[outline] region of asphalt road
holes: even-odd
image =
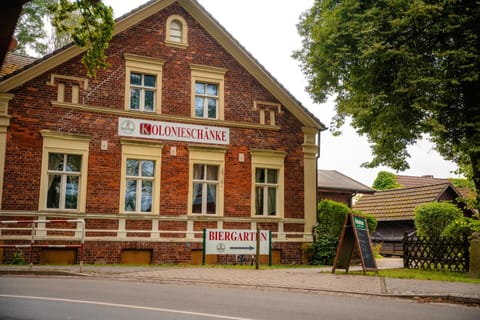
[[[71,278],[0,277],[0,319],[11,320],[35,319],[62,320],[89,319],[113,319],[117,320],[130,319],[180,319],[184,320],[199,319],[223,319],[236,320],[259,319],[285,320],[298,319],[359,319],[380,320],[449,319],[480,319],[480,308],[457,305],[417,303],[405,300],[343,295],[323,294],[313,294],[276,290],[266,290],[236,287],[225,287],[185,284],[168,284],[107,280],[96,280]]]

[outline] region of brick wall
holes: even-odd
[[[351,198],[351,194],[349,193],[345,193],[325,192],[318,192],[319,200],[319,201],[327,199],[330,200],[338,202],[343,203],[348,206],[350,206]]]
[[[85,243],[84,260],[84,264],[117,264],[121,263],[121,254],[122,250],[127,249],[143,250],[147,249],[152,251],[152,264],[167,264],[192,263],[192,250],[201,250],[201,243],[166,243],[152,242],[130,241],[121,242],[101,241],[89,241]],[[302,264],[306,254],[303,245],[299,243],[278,243],[273,246],[272,250],[280,250],[281,254],[280,264]],[[11,262],[15,253],[21,253],[27,264],[30,260],[30,248],[5,248],[3,251],[2,261],[7,264]],[[231,264],[235,263],[235,255],[218,255],[218,262],[221,264]],[[40,264],[40,256],[42,248],[33,248],[33,264]],[[44,242],[40,241],[36,244],[66,244],[64,241],[54,241]],[[76,263],[80,264],[80,249],[72,249],[77,251],[77,256]],[[9,244],[25,244],[21,241],[8,241]],[[78,242],[68,242],[67,244],[78,244]]]
[[[79,104],[96,107],[95,111],[65,106],[54,106],[51,102],[57,100],[57,87],[46,84],[54,74],[85,78],[85,70],[78,56],[42,74],[13,90],[14,98],[9,104],[10,125],[8,129],[2,205],[2,210],[38,210],[42,154],[42,140],[40,129],[66,133],[85,134],[92,137],[89,148],[86,214],[117,215],[119,211],[121,156],[121,146],[118,134],[118,116],[114,111],[123,110],[125,95],[125,67],[124,54],[129,53],[165,60],[162,77],[162,115],[186,117],[181,122],[189,123],[191,98],[190,63],[224,68],[228,70],[225,76],[225,121],[259,124],[259,110],[254,109],[254,99],[278,103],[276,99],[177,3],[118,34],[111,40],[107,54],[110,65],[108,69],[99,71],[97,77],[89,80],[89,91],[80,86]],[[304,140],[301,123],[282,105],[282,113],[276,112],[276,124],[280,130],[236,127],[230,127],[230,144],[225,155],[224,196],[224,217],[251,217],[251,161],[249,149],[281,150],[287,153],[285,160],[285,218],[303,219],[304,210],[303,190],[304,186],[302,144]],[[188,175],[188,149],[185,143],[167,141],[163,147],[161,169],[160,216],[183,216],[187,215]],[[166,19],[173,14],[181,15],[188,24],[188,47],[184,50],[164,45]],[[147,244],[154,249],[154,260],[159,263],[189,260],[190,250],[183,249],[184,244]],[[94,262],[97,257],[104,256],[107,262],[115,262],[123,245],[108,245],[104,242],[88,243],[90,251],[87,261]],[[87,222],[87,229],[117,229],[119,222],[91,219]],[[56,79],[54,83],[65,82],[65,102],[71,101],[71,87],[79,82],[75,80]],[[300,252],[289,244],[282,248],[286,255],[284,261],[294,261]],[[194,221],[194,231],[218,227],[214,221]],[[151,225],[128,221],[127,228],[148,229]],[[174,230],[185,230],[187,224],[182,222],[168,225]],[[87,236],[116,236],[115,233],[90,232]],[[263,224],[273,231],[279,230],[276,223]],[[108,150],[101,150],[101,140],[108,141]],[[245,162],[238,162],[239,153],[244,153]],[[172,156],[169,151],[176,146],[176,155]],[[231,228],[236,224],[225,224]],[[244,228],[247,223],[238,226]],[[295,226],[295,231],[302,229]]]

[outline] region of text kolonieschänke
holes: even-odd
[[[145,123],[140,123],[140,135],[155,136],[174,137],[179,138],[200,140],[211,141],[220,141],[224,142],[227,141],[227,136],[225,131],[218,130],[209,128],[193,128],[170,125],[166,125]]]

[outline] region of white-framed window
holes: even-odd
[[[182,42],[182,34],[183,26],[180,21],[176,20],[173,20],[170,24],[170,35],[169,40],[175,42]]]
[[[125,199],[125,206],[124,208],[125,212],[146,213],[152,213],[152,208],[154,188],[155,172],[155,161],[151,160],[131,159],[126,158],[126,166]]]
[[[120,190],[121,194],[120,199],[120,212],[127,214],[158,214],[160,210],[160,178],[161,154],[163,145],[156,142],[147,142],[130,139],[121,139],[122,149],[122,161],[121,184]]]
[[[219,99],[218,84],[213,83],[209,83],[197,81],[195,84],[195,117],[199,118],[218,119],[218,104]]]
[[[195,118],[211,119],[220,120],[224,120],[224,77],[227,70],[222,68],[199,65],[190,65],[192,86],[191,92],[192,102],[191,116]]]
[[[284,161],[286,153],[281,151],[265,150],[251,150],[252,166],[252,193],[251,214],[256,217],[260,216],[279,217],[284,217]]]
[[[217,212],[218,197],[219,177],[219,166],[199,163],[194,163],[193,166],[192,193],[192,214],[216,214]]]
[[[222,147],[215,147],[193,146],[188,146],[189,152],[189,178],[188,211],[189,215],[223,215],[224,201],[223,197],[224,191],[224,167],[226,148]]]
[[[270,168],[260,168],[256,167],[255,170],[255,215],[261,215],[276,216],[278,207],[278,191],[279,187],[278,182],[278,178],[279,170]]]
[[[90,136],[82,135],[53,132],[46,130],[41,131],[43,139],[42,170],[40,185],[40,193],[39,210],[85,212],[86,200],[86,193],[88,165],[88,157]]]
[[[133,54],[125,53],[124,55],[126,68],[125,73],[125,110],[130,111],[161,113],[161,95],[162,73],[164,61],[156,58],[135,55]]]
[[[48,178],[48,185],[46,207],[47,209],[76,210],[79,208],[79,190],[81,174],[82,155],[61,153],[48,153],[48,168],[47,172]]]
[[[130,110],[144,111],[148,112],[152,112],[155,110],[156,82],[156,75],[137,73],[139,72],[130,72],[130,102],[129,106]]]
[[[169,46],[180,48],[184,48],[188,47],[188,26],[184,18],[178,15],[173,15],[167,18],[166,25],[166,31],[165,44]]]

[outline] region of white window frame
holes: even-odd
[[[208,212],[208,186],[215,185],[215,205],[216,207],[219,201],[218,193],[219,187],[220,166],[213,164],[209,164],[199,163],[193,162],[193,172],[195,172],[195,166],[199,165],[203,166],[202,177],[196,180],[193,174],[192,181],[192,215],[214,215],[217,213],[216,209],[214,213]],[[194,191],[193,186],[198,183],[201,187],[202,191],[201,212],[193,212],[193,193]],[[209,166],[210,167],[216,168],[217,174],[216,180],[209,180],[207,176]]]
[[[255,192],[259,188],[263,188],[263,194],[264,196],[262,206],[262,214],[255,212],[256,216],[277,216],[278,209],[278,205],[279,177],[279,170],[275,168],[269,168],[255,167],[255,179],[254,183],[255,185]],[[268,202],[269,192],[270,189],[275,189],[275,214],[271,215],[269,213],[268,207],[269,201]],[[256,182],[256,174],[257,170],[261,170],[265,171],[265,176],[266,182]],[[271,183],[273,182],[268,181],[268,171],[275,171],[276,175],[276,183]],[[255,201],[255,211],[257,206]]]
[[[55,132],[46,130],[40,130],[43,139],[42,160],[42,171],[40,184],[39,205],[39,211],[50,211],[73,212],[84,213],[86,209],[87,182],[88,170],[89,144],[91,137],[87,135],[72,134]],[[53,172],[48,170],[49,159],[49,155],[53,153],[67,155],[77,155],[81,156],[81,167],[80,172],[55,171]],[[49,179],[49,173],[62,175],[61,192],[60,204],[59,208],[47,208],[47,198]],[[77,209],[65,209],[64,204],[66,189],[66,175],[72,174],[79,177],[79,182],[77,198]]]
[[[163,144],[155,142],[149,142],[130,139],[121,139],[122,153],[122,157],[121,174],[119,211],[123,214],[140,214],[151,215],[153,214],[158,215],[160,212],[160,192],[161,164]],[[153,179],[152,202],[152,207],[151,212],[141,212],[141,204],[137,201],[136,211],[125,211],[125,204],[126,182],[129,177],[126,176],[127,160],[146,160],[154,162],[154,175]],[[139,186],[137,184],[137,200],[139,196],[138,190]]]
[[[168,17],[166,22],[165,43],[168,46],[184,49],[188,47],[188,26],[184,18],[178,15],[173,15]],[[181,33],[180,37],[175,37],[172,33],[172,23],[177,22],[180,25]],[[175,40],[178,39],[179,41]]]
[[[268,150],[254,150],[256,149],[250,151],[252,160],[251,163],[251,215],[253,217],[257,217],[284,218],[284,191],[285,187],[284,174],[284,162],[286,153],[282,151]],[[256,210],[256,168],[261,169],[273,169],[277,170],[277,184],[276,215],[268,215],[268,213],[265,209],[265,200],[264,203],[264,211],[262,215],[257,215]]]
[[[201,94],[195,91],[195,98],[200,97],[204,99],[204,102],[202,108],[204,109],[202,110],[204,115],[201,117],[196,114],[196,101],[195,104],[195,117],[198,118],[202,118],[215,120],[218,119],[219,107],[219,85],[216,83],[204,82],[200,81],[196,81],[195,84],[196,87],[199,83],[200,84],[204,87],[205,93]],[[215,116],[213,117],[209,117],[208,112],[209,114],[209,99],[214,100],[215,102]],[[214,86],[216,86],[217,95],[209,95],[208,92],[208,87],[209,85]]]
[[[162,89],[162,77],[164,60],[155,58],[136,55],[128,53],[124,53],[125,65],[125,110],[128,111],[135,112],[161,113]],[[148,75],[155,76],[155,88],[133,85],[136,88],[152,90],[154,91],[154,111],[144,111],[144,105],[140,101],[140,110],[130,109],[131,90],[130,75],[133,73],[142,74],[142,85],[143,83],[144,75]],[[141,101],[144,101],[143,95],[141,93]]]
[[[227,69],[215,67],[200,65],[194,64],[190,65],[191,73],[191,117],[193,118],[209,120],[224,120],[224,80]],[[196,83],[212,84],[217,85],[217,91],[218,95],[216,117],[215,119],[211,118],[208,118],[208,112],[204,112],[204,117],[197,117],[195,112],[196,100]]]
[[[132,108],[131,101],[129,101],[129,107],[130,111],[154,112],[155,112],[156,100],[156,85],[157,79],[156,75],[131,71],[129,77],[130,75],[130,99],[131,97],[131,89],[135,89],[140,91],[139,104],[139,109]],[[147,110],[145,104],[146,92],[153,92],[153,107],[152,105],[153,110]],[[131,84],[131,74],[136,74],[140,75],[141,79],[141,84]],[[155,86],[149,86],[145,85],[145,76],[150,76],[154,77],[155,81]]]
[[[222,147],[209,147],[188,145],[189,155],[189,179],[188,202],[188,215],[193,216],[223,216],[224,204],[224,178],[225,160],[226,148]],[[195,164],[199,164],[217,166],[218,170],[216,200],[216,210],[215,214],[208,214],[202,210],[202,213],[192,213],[193,200],[194,166]],[[204,206],[203,202],[201,206]]]
[[[136,194],[135,198],[136,206],[135,210],[128,210],[124,208],[125,212],[132,213],[138,213],[149,214],[153,212],[153,196],[156,191],[154,187],[155,177],[155,169],[158,164],[155,160],[140,159],[136,157],[126,158],[126,163],[130,161],[137,161],[139,166],[138,171],[138,175],[133,176],[129,176],[126,171],[125,176],[125,187],[127,190],[127,181],[132,180],[136,181],[136,187],[135,194]],[[143,191],[142,193],[143,182],[151,182],[152,186],[152,200],[151,198],[152,203],[149,211],[142,211],[142,205],[143,205],[142,201]],[[142,163],[147,161],[152,162],[154,167],[153,176],[142,176]],[[128,167],[126,164],[126,169]],[[123,196],[126,198],[126,195]]]

